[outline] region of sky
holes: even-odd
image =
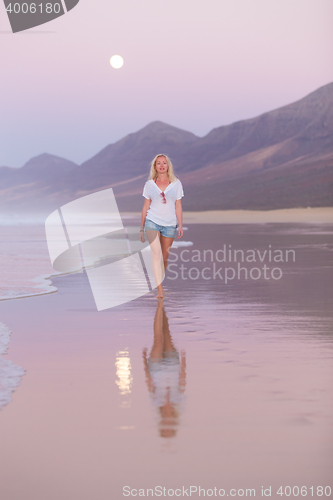
[[[243,119],[250,118],[295,101],[333,80],[333,0],[125,0],[120,1],[98,0],[80,0],[77,6],[65,15],[45,24],[20,33],[12,33],[3,2],[0,6],[0,166],[20,167],[33,157],[46,152],[68,159],[80,164],[98,153],[101,149],[156,120],[190,131],[201,137],[214,128]],[[112,69],[109,60],[115,54],[121,55],[125,61],[122,69]]]

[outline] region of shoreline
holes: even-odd
[[[237,210],[220,210],[195,212],[183,211],[183,217],[184,225],[191,224],[265,224],[269,223],[286,224],[333,224],[333,207],[320,207],[316,208],[300,208],[284,209],[261,211]],[[30,282],[28,289],[31,287],[35,290],[27,290],[22,294],[7,296],[0,293],[0,302],[51,294],[58,292],[57,288],[53,284],[53,278],[72,273],[57,273],[53,268],[50,273],[39,274],[33,278],[29,277],[25,286]],[[120,214],[126,226],[125,220],[141,218],[141,212],[124,212]],[[177,246],[188,246],[181,244],[186,242],[176,242]],[[48,262],[48,256],[45,252],[45,258]]]
[[[309,207],[305,208],[289,208],[269,210],[244,210],[240,209],[232,210],[183,211],[183,217],[184,223],[191,224],[200,224],[204,223],[221,224],[229,223],[240,224],[277,223],[333,223],[333,207]],[[7,216],[0,218],[0,227],[29,226],[44,226],[46,217],[41,214],[23,214],[9,217]],[[141,212],[135,212],[119,211],[123,220],[130,219],[141,219]]]
[[[278,223],[303,223],[318,224],[333,223],[333,207],[318,207],[310,208],[293,208],[270,210],[222,210],[200,211],[196,212],[192,211],[183,211],[183,218],[184,224],[201,224],[205,223],[216,224],[245,224]],[[141,212],[124,212],[120,214],[125,218],[136,218],[141,216]]]

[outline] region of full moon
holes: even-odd
[[[117,55],[113,55],[110,60],[110,63],[113,68],[118,69],[122,67],[124,63],[123,59],[121,56]]]

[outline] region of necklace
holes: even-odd
[[[162,203],[166,203],[167,201],[165,195],[166,194],[162,191],[160,194],[162,197]],[[157,177],[155,180],[156,186],[157,184]],[[169,183],[170,185],[170,180]]]

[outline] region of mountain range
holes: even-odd
[[[107,146],[94,156],[80,165],[59,157],[45,153],[31,159],[21,168],[0,167],[0,207],[2,211],[17,213],[42,213],[46,215],[61,205],[84,195],[110,187],[114,189],[119,209],[123,211],[141,211],[143,202],[142,189],[148,176],[150,162],[157,153],[164,153],[171,157],[176,175],[181,179],[184,189],[183,208],[190,211],[240,209],[266,210],[279,208],[333,206],[333,82],[322,87],[296,102],[252,118],[216,128],[201,138],[191,133],[158,121],[154,122],[114,143]]]

